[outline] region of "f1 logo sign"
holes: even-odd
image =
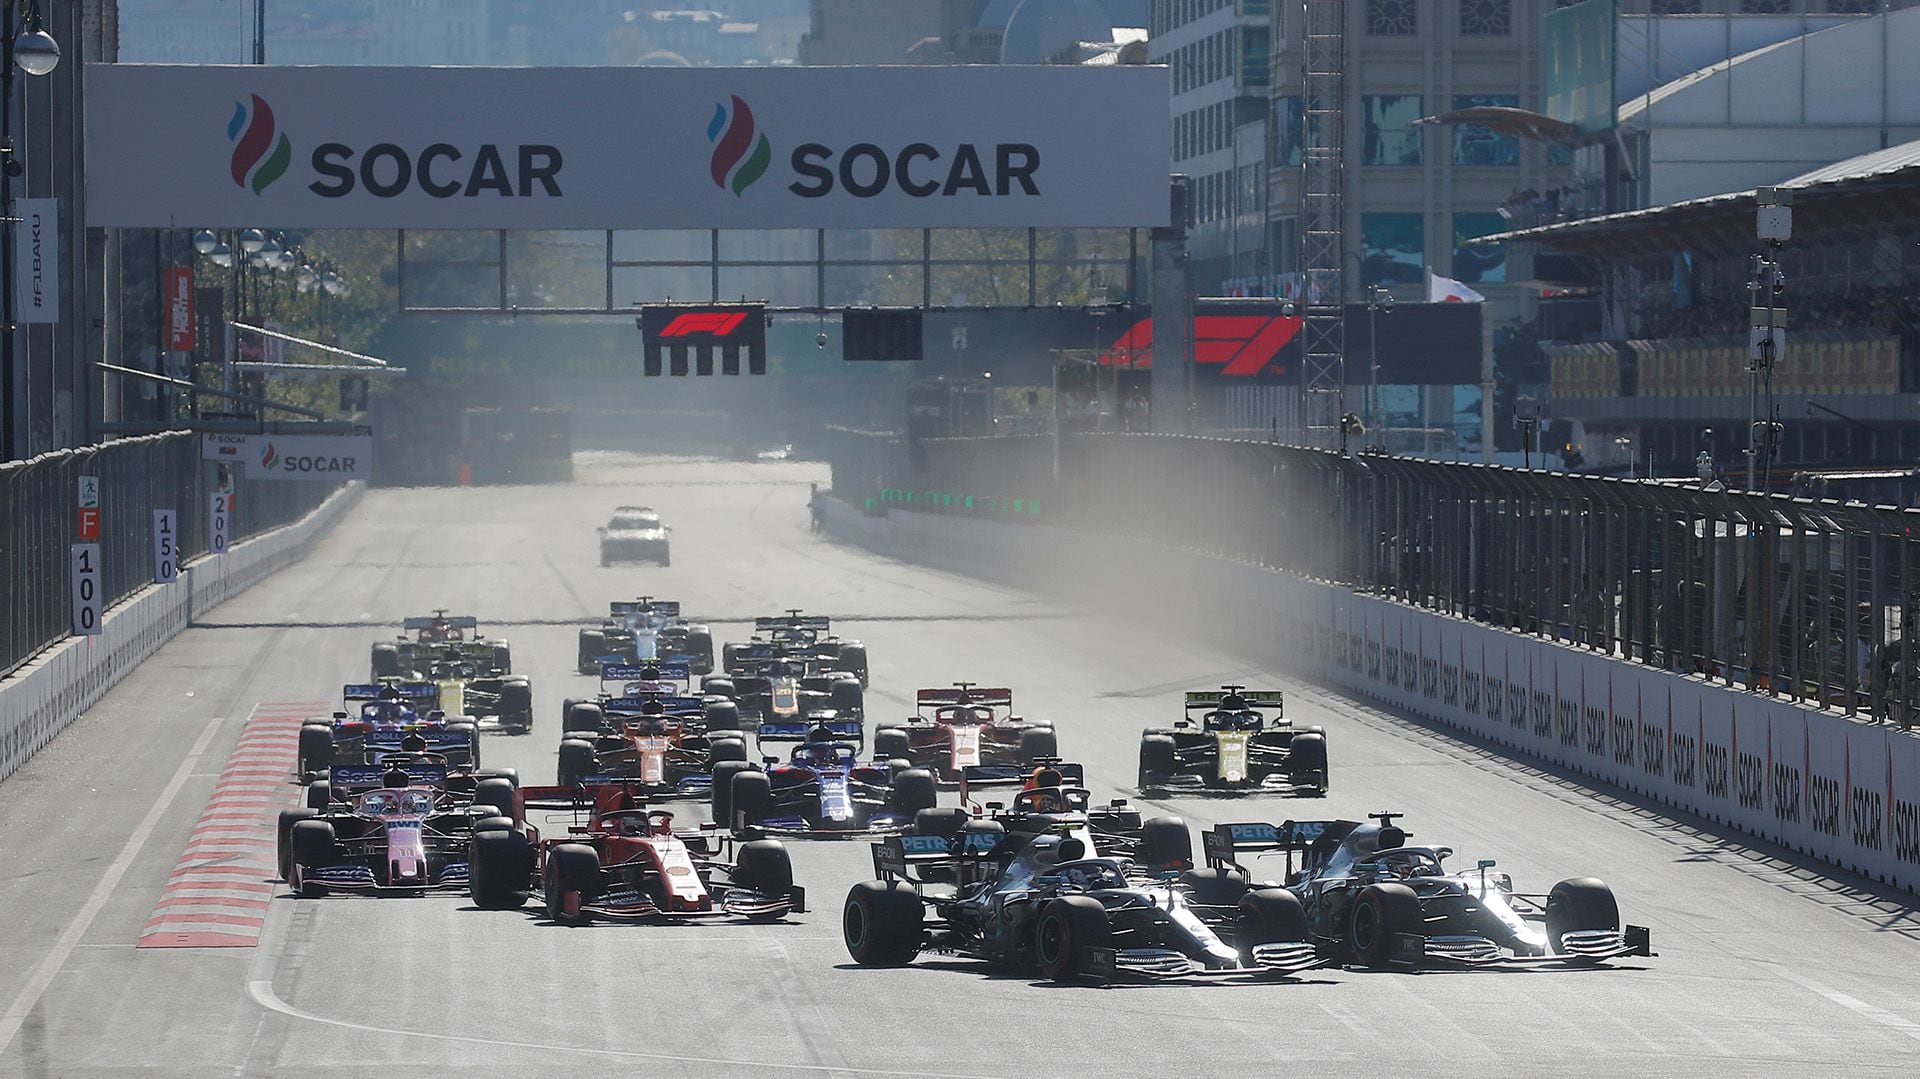
[[[721,311],[698,311],[678,315],[659,332],[658,337],[667,338],[701,335],[720,337],[730,336],[748,316],[744,311],[731,312]]]
[[[1303,321],[1297,316],[1250,313],[1246,314],[1197,314],[1193,321],[1193,356],[1195,364],[1218,367],[1221,376],[1252,378],[1266,372],[1270,366],[1282,363],[1281,352],[1297,337]],[[1153,324],[1151,318],[1140,320],[1117,339],[1101,356],[1101,363],[1114,366],[1151,367]]]

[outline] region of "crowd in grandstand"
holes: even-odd
[[[1794,329],[1838,329],[1907,335],[1920,333],[1920,296],[1909,290],[1891,286],[1859,286],[1843,292],[1791,297],[1788,304],[1790,324]],[[1744,296],[1727,301],[1644,311],[1635,335],[1646,340],[1748,334],[1750,317]]]

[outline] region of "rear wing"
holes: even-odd
[[[641,664],[603,661],[600,665],[600,681],[652,680],[646,672],[652,671],[658,680],[688,680],[691,676],[690,667],[684,663],[652,662]]]
[[[754,642],[736,646],[732,650],[733,661],[737,664],[748,664],[769,662],[787,657],[794,651],[786,645],[772,642]]]
[[[431,682],[397,682],[389,683],[345,684],[342,690],[342,699],[347,702],[362,701],[374,701],[383,699],[382,692],[390,688],[399,694],[400,698],[411,701],[437,701],[439,697],[439,686]]]
[[[334,791],[361,791],[377,789],[387,786],[385,778],[389,765],[341,764],[329,768],[328,779]],[[394,762],[407,774],[410,785],[441,789],[445,787],[449,770],[445,763],[431,761]]]
[[[798,720],[775,722],[762,722],[757,729],[757,738],[761,741],[805,741],[813,731],[824,730],[836,739],[857,741],[863,738],[863,726],[860,720],[835,718],[830,720]]]
[[[809,616],[792,614],[790,615],[757,617],[754,624],[755,632],[767,632],[782,629],[825,631],[830,629],[831,619],[827,616]]]
[[[661,695],[645,697],[621,697],[604,699],[600,704],[603,713],[611,716],[624,714],[630,715],[639,713],[647,703],[659,703],[664,715],[683,716],[689,713],[704,715],[705,701],[698,697]]]
[[[956,852],[952,837],[933,835],[892,835],[871,847],[876,876],[884,880],[899,879],[913,880],[909,867],[962,860],[979,860],[992,857],[1006,839],[1000,832],[973,831],[964,833],[966,846]]]
[[[1185,708],[1189,710],[1203,708],[1218,709],[1228,696],[1235,696],[1245,701],[1248,707],[1255,709],[1269,709],[1284,712],[1284,692],[1277,690],[1258,691],[1241,689],[1229,691],[1224,689],[1215,691],[1186,692],[1185,697]]]
[[[443,617],[422,616],[404,618],[403,630],[419,630],[433,628],[438,625],[456,629],[476,629],[478,625],[477,616],[447,616]]]
[[[655,616],[663,618],[674,619],[681,617],[681,605],[679,601],[654,600],[650,601],[613,601],[608,605],[611,618],[619,619],[638,614]]]
[[[917,691],[915,700],[919,706],[964,705],[984,707],[1012,707],[1012,692],[1011,688],[948,687],[944,688],[924,688]]]
[[[1030,779],[1036,767],[1048,767],[1060,773],[1062,780],[1059,786],[1085,788],[1085,768],[1082,764],[1050,760],[1036,760],[1033,765],[997,765],[987,764],[962,766],[961,775],[961,788],[963,792],[972,787],[1004,786],[1024,783]]]
[[[1333,821],[1288,821],[1278,825],[1262,822],[1224,823],[1202,833],[1203,852],[1208,864],[1215,868],[1227,868],[1237,864],[1236,855],[1243,852],[1283,851],[1290,853],[1307,851]]]

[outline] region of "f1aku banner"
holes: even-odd
[[[419,68],[92,64],[87,69],[88,226],[94,227],[221,227],[488,229],[842,229],[977,227],[1154,227],[1168,224],[1169,84],[1165,67],[994,66],[762,68]]]

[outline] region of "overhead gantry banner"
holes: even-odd
[[[963,66],[832,68],[339,68],[95,64],[89,68],[87,225],[98,227],[239,227],[470,229],[679,229],[1030,227],[1150,227],[1168,224],[1169,121],[1164,67]]]

